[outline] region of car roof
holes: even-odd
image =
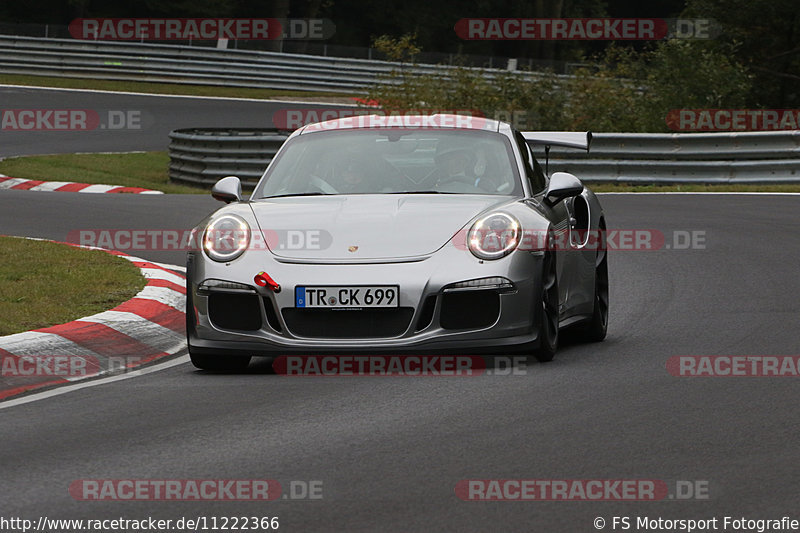
[[[389,128],[408,129],[456,129],[489,131],[498,132],[500,128],[501,122],[483,117],[466,115],[436,113],[438,114],[426,115],[419,114],[357,115],[349,116],[303,126],[294,133],[299,135],[315,132],[355,129],[367,129],[374,128],[385,129]]]

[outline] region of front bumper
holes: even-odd
[[[480,261],[467,251],[450,246],[419,260],[388,263],[302,264],[277,261],[268,251],[248,251],[230,264],[212,262],[201,252],[189,252],[187,264],[187,335],[190,352],[197,354],[277,356],[283,354],[364,353],[505,353],[530,352],[538,346],[538,330],[540,307],[541,252],[517,251],[498,261]],[[370,335],[367,322],[364,336],[328,336],[302,335],[290,318],[294,304],[294,286],[299,285],[396,285],[400,287],[399,306],[408,310],[407,324],[388,336]],[[445,302],[455,282],[502,276],[512,282],[513,290],[493,289],[499,303],[496,315],[491,320],[461,328],[451,320],[445,320]],[[212,316],[210,305],[211,292],[198,290],[199,284],[208,278],[246,284],[254,297],[251,312],[262,315],[255,325],[241,331],[236,324]],[[283,289],[278,293],[255,285],[253,278],[260,271],[266,271]],[[334,313],[362,313],[362,311],[324,311]]]

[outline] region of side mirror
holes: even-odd
[[[581,194],[584,188],[582,183],[575,175],[565,172],[555,172],[550,178],[549,186],[544,194],[544,199],[547,204],[552,206],[566,198],[573,197]]]
[[[211,194],[214,199],[228,203],[241,201],[242,197],[242,191],[241,182],[239,178],[235,176],[229,176],[221,179],[212,187]]]

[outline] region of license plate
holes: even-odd
[[[296,308],[384,308],[399,307],[399,286],[296,286],[295,291]]]

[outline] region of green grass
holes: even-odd
[[[73,154],[17,157],[0,161],[0,173],[11,177],[51,181],[70,181],[84,183],[139,187],[161,191],[167,193],[200,193],[207,194],[209,190],[169,182],[168,173],[169,158],[167,152],[144,152],[138,153],[103,154]]]
[[[664,185],[654,184],[650,185],[642,184],[613,183],[591,182],[587,181],[586,184],[595,192],[800,192],[800,184],[704,184],[674,184]]]
[[[207,96],[260,99],[288,99],[326,97],[335,98],[348,98],[348,95],[340,93],[270,89],[244,88],[200,85],[104,80],[8,74],[1,74],[0,79],[0,84],[36,86],[130,92],[198,96]]]
[[[108,310],[133,297],[145,286],[145,280],[138,268],[125,259],[101,251],[80,249],[62,244],[9,237],[0,237],[0,336],[63,323]]]

